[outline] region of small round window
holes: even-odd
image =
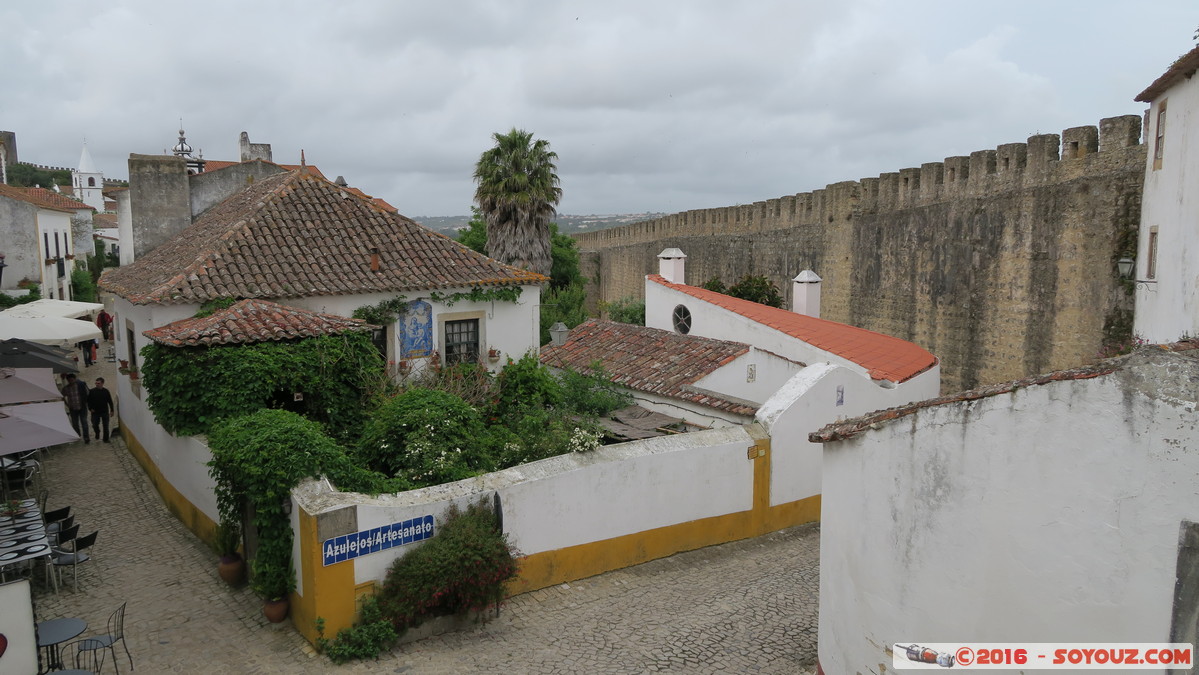
[[[682,334],[688,334],[690,330],[692,321],[691,311],[683,305],[677,305],[673,311],[673,323],[675,330]]]

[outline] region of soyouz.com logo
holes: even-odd
[[[1112,670],[1153,668],[1159,666],[1177,667],[1187,669],[1193,666],[1194,650],[1192,644],[1181,643],[914,643],[893,643],[893,667],[897,669],[1007,669],[1020,668],[1079,670]]]

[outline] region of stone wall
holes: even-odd
[[[1074,128],[933,163],[750,205],[691,211],[613,229],[577,235],[592,302],[643,296],[645,275],[656,272],[658,252],[675,246],[687,253],[687,283],[700,284],[717,274],[728,283],[748,273],[767,275],[790,298],[792,277],[807,268],[823,277],[822,317],[909,339],[941,357],[943,389],[957,390],[1091,361],[1117,326],[1128,326],[1133,303],[1116,277],[1113,260],[1138,226],[1146,149],[1139,143],[1142,121],[1138,115],[1104,119],[1099,126]]]

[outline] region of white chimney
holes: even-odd
[[[793,311],[799,314],[820,318],[821,278],[810,270],[804,270],[793,279]]]
[[[660,261],[659,266],[659,274],[667,281],[672,283],[681,284],[685,284],[685,262],[686,256],[679,248],[668,248],[660,253],[657,257]]]

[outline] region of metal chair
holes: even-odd
[[[127,601],[110,615],[107,625],[107,634],[93,637],[89,639],[90,646],[80,646],[80,650],[89,649],[95,650],[106,648],[112,652],[115,670],[119,673],[118,661],[115,651],[115,644],[120,641],[129,660],[131,670],[135,668],[125,640],[124,631],[124,623]],[[99,662],[103,662],[102,656]]]
[[[63,546],[73,541],[77,536],[80,526],[74,523],[74,517],[73,515],[60,522],[60,526],[52,536],[48,530],[47,534],[51,541],[51,547],[54,552],[71,552],[71,549],[64,549]]]
[[[108,646],[102,642],[102,638],[83,638],[62,646],[61,654],[66,655],[70,648],[74,647],[74,667],[78,672],[101,673],[105,659],[104,648]]]
[[[56,569],[70,566],[73,574],[73,587],[76,591],[78,587],[78,578],[77,573],[78,565],[89,561],[92,557],[86,551],[94,545],[98,535],[98,530],[78,538],[74,543],[74,547],[69,551],[55,551],[51,556],[51,563]],[[77,530],[78,526],[71,528]]]
[[[43,519],[47,526],[47,535],[54,535],[63,529],[63,523],[67,521],[71,516],[71,507],[68,506],[46,512],[43,507]],[[69,527],[70,523],[65,526]]]

